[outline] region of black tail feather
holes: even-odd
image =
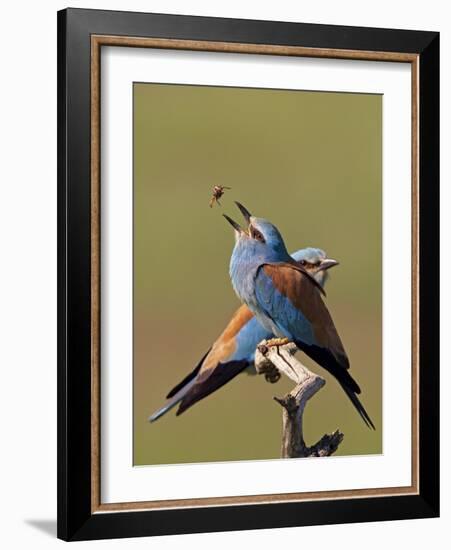
[[[307,355],[335,377],[368,427],[375,430],[375,426],[356,394],[361,394],[360,387],[347,370],[340,365],[331,353],[327,350],[314,345],[310,346],[300,342],[296,341],[297,346]]]
[[[368,414],[363,405],[355,393],[347,387],[340,382],[340,384],[343,389],[360,415],[363,420],[368,427],[374,430],[376,429],[374,424]]]
[[[177,393],[193,379],[196,377],[205,359],[211,350],[211,347],[202,358],[197,365],[193,371],[192,371],[180,382],[167,394],[166,398],[168,399],[172,397]]]
[[[186,410],[199,401],[203,399],[218,389],[231,380],[249,366],[249,362],[246,360],[230,361],[224,364],[219,363],[218,365],[210,375],[203,380],[196,381],[194,385],[183,398],[176,413],[177,416],[181,414]]]

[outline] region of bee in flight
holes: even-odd
[[[220,204],[219,200],[223,195],[225,190],[229,190],[232,188],[230,187],[219,185],[215,185],[213,188],[212,192],[212,196],[209,205],[211,209],[216,202],[219,206]]]

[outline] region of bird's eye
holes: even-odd
[[[307,262],[305,260],[301,260],[299,263],[303,266],[306,266]]]
[[[259,241],[260,242],[265,243],[265,240],[262,234],[262,233],[252,226],[250,228],[250,234],[252,238]]]

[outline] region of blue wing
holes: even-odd
[[[279,285],[279,288],[271,273],[267,272],[263,267],[259,269],[255,282],[255,289],[257,301],[259,306],[272,321],[278,329],[279,336],[284,336],[293,341],[299,340],[308,345],[318,345],[314,332],[312,324],[303,312],[299,304],[296,306],[284,292],[285,289]],[[297,272],[293,270],[293,276],[297,277]]]
[[[273,335],[263,328],[246,306],[241,306],[235,313],[224,330],[207,353],[201,360],[193,371],[189,374],[167,394],[168,401],[149,417],[149,421],[155,421],[175,406],[180,403],[177,414],[180,414],[200,400],[206,397],[228,382],[238,374],[248,367],[253,364],[256,346],[263,340],[269,338]]]
[[[273,335],[267,332],[253,316],[248,320],[250,313],[246,307],[245,321],[239,329],[234,328],[229,333],[227,329],[215,343],[203,363],[195,378],[194,383],[182,397],[177,415],[182,413],[198,401],[206,397],[221,387],[245,369],[254,363],[255,351],[257,345],[264,339],[269,339]],[[234,319],[231,322],[233,328]],[[241,307],[239,311],[244,311]]]

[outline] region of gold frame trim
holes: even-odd
[[[91,513],[102,513],[124,511],[235,505],[264,504],[282,502],[299,502],[348,498],[382,497],[419,494],[419,308],[419,101],[419,55],[406,53],[295,47],[274,45],[150,38],[104,35],[91,35],[91,335]],[[412,76],[412,134],[411,138],[412,176],[412,352],[412,476],[411,486],[331,491],[219,497],[101,504],[100,495],[100,227],[100,51],[102,46],[137,47],[270,55],[382,61],[411,63]]]

